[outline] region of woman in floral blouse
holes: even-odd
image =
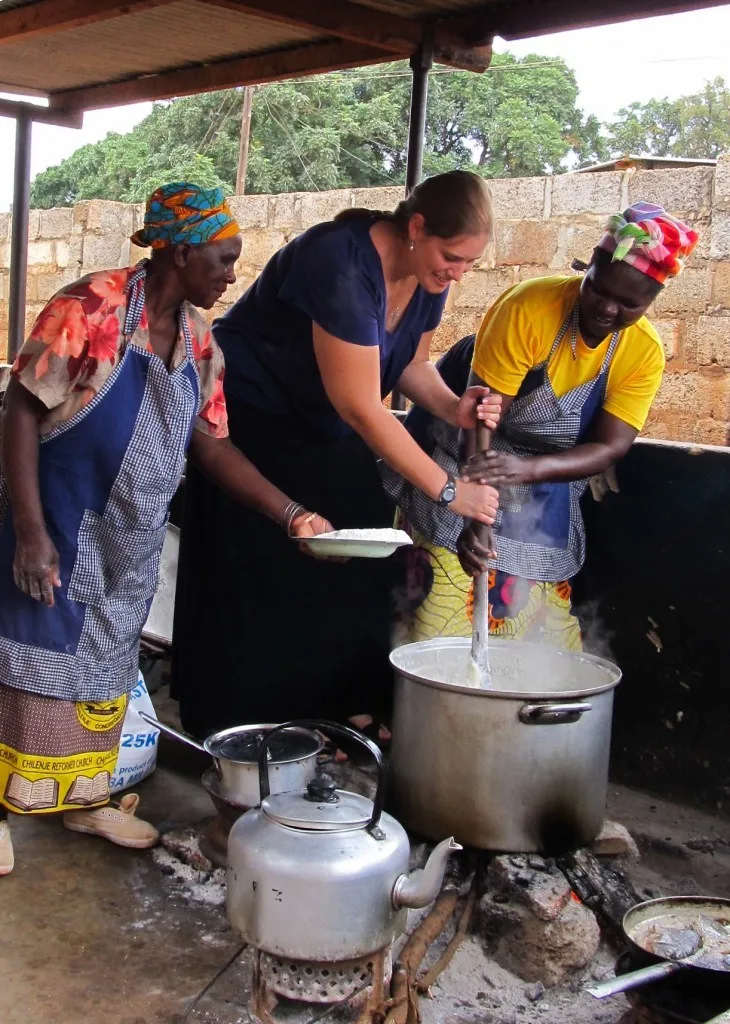
[[[144,228],[132,241],[153,248],[153,257],[132,268],[91,274],[61,290],[44,308],[17,359],[4,401],[2,463],[0,474],[0,876],[12,870],[14,857],[6,813],[63,813],[66,828],[99,835],[126,847],[149,847],[157,841],[157,830],[134,816],[139,797],[128,793],[117,809],[106,806],[128,697],[138,678],[138,641],[155,589],[170,500],[178,487],[186,451],[229,494],[286,526],[291,535],[305,536],[331,528],[327,522],[297,505],[264,478],[229,440],[223,385],[223,358],[196,305],[209,310],[235,280],[234,266],[241,250],[241,234],[221,192],[176,182],[157,191],[148,202]]]

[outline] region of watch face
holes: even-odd
[[[442,501],[445,503],[449,503],[454,500],[456,492],[456,488],[454,482],[448,482],[445,486],[442,492]]]

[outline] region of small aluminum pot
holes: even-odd
[[[203,746],[213,759],[221,779],[220,789],[224,798],[240,807],[256,807],[260,801],[258,758],[260,745],[266,734],[278,726],[270,724],[233,727],[216,733],[206,739]],[[295,728],[279,734],[272,742],[268,764],[271,792],[275,794],[303,790],[315,775],[318,755],[324,744],[317,734],[303,728]]]
[[[268,732],[278,727],[272,724],[259,724],[236,726],[212,734],[202,744],[173,728],[140,712],[140,716],[152,726],[212,757],[219,780],[219,796],[228,803],[243,808],[255,807],[260,803],[258,761],[261,742]],[[275,738],[269,749],[269,772],[271,793],[275,794],[306,789],[307,783],[313,779],[316,771],[317,757],[324,745],[319,735],[307,729],[298,727],[289,729]]]

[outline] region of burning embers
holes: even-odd
[[[487,874],[487,891],[480,903],[481,929],[492,940],[492,954],[497,963],[527,981],[553,986],[566,980],[576,971],[590,964],[598,951],[601,935],[596,917],[574,894],[569,881],[555,863],[537,855],[499,855],[490,862]]]

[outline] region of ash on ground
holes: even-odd
[[[628,1005],[623,996],[601,1003],[582,990],[597,978],[611,975],[616,955],[608,946],[600,948],[590,968],[575,975],[568,984],[545,989],[539,984],[527,983],[487,958],[483,945],[478,937],[471,936],[458,950],[452,962],[433,987],[430,998],[421,998],[422,1024],[541,1024],[617,1024],[625,1014]]]
[[[152,855],[156,864],[164,875],[168,876],[178,889],[182,897],[197,903],[223,907],[226,900],[226,870],[215,866],[199,850],[200,831],[190,828],[181,830],[165,833],[161,838],[161,845],[155,848]]]
[[[568,883],[551,864],[531,855],[490,857],[489,883],[476,905],[469,935],[430,991],[419,1000],[423,1024],[625,1024],[629,1004],[623,995],[600,1002],[585,992],[590,984],[613,975],[618,949],[602,936],[599,943],[593,927],[583,927],[583,967],[575,927],[575,912],[585,918],[589,911],[576,900]],[[730,850],[726,836],[707,818],[643,796],[620,791],[621,815],[631,831],[611,825],[594,852],[626,871],[641,898],[703,891],[710,895],[729,896]],[[154,853],[156,862],[185,900],[208,905],[214,915],[224,914],[225,873],[203,858],[198,847],[199,831],[185,830],[164,835],[163,846]],[[191,1015],[191,1023],[248,1024],[244,984],[251,966],[242,962],[236,971],[221,979]],[[443,953],[455,929],[456,914],[421,965],[424,971]],[[345,789],[354,789],[358,768],[347,761],[331,769]],[[422,866],[432,845],[412,842],[411,868]],[[515,940],[527,929],[534,963],[516,959],[523,944]],[[287,1017],[287,1024],[308,1024],[312,1012]],[[409,933],[429,910],[409,914]],[[360,788],[367,791],[373,781],[361,776]],[[538,950],[552,961],[537,964]],[[543,951],[537,938],[550,940]]]

